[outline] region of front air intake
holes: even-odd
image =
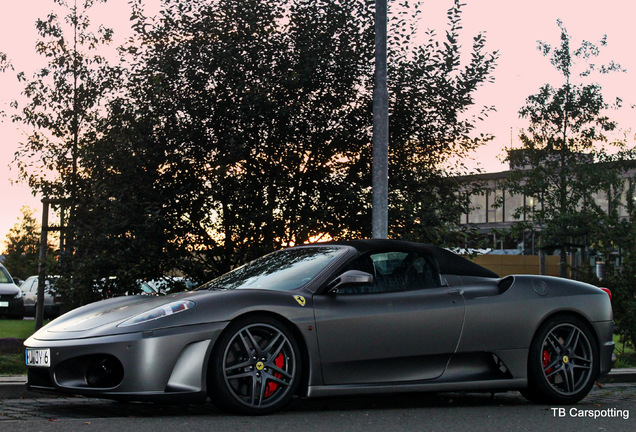
[[[86,381],[89,387],[94,388],[113,388],[120,384],[123,379],[123,368],[120,362],[114,356],[104,356],[101,358],[95,358],[90,364],[86,372]]]
[[[115,356],[108,354],[93,354],[69,359],[59,364],[55,370],[55,378],[56,384],[62,387],[76,388],[111,389],[117,387],[123,381],[124,373],[123,365]]]

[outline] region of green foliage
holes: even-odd
[[[24,354],[5,354],[0,356],[0,375],[25,375],[27,371],[25,365]]]
[[[563,83],[558,88],[546,83],[535,95],[529,96],[518,114],[529,121],[529,126],[521,134],[522,149],[508,149],[507,161],[516,169],[504,186],[511,193],[524,194],[532,204],[519,209],[519,216],[523,213],[529,215],[536,229],[540,229],[540,244],[543,249],[549,250],[560,249],[562,257],[561,274],[566,275],[565,254],[571,244],[584,245],[600,224],[605,212],[592,197],[596,193],[608,193],[623,186],[620,174],[627,167],[619,162],[634,157],[620,142],[612,141],[615,152],[608,152],[608,135],[618,127],[605,113],[612,105],[606,102],[599,84],[589,81],[591,73],[596,70],[601,72],[620,71],[620,67],[614,63],[599,68],[591,60],[600,54],[598,46],[585,40],[577,50],[570,47],[570,37],[564,25],[558,21],[561,32],[560,44],[555,47],[540,41],[539,48],[563,77]],[[605,45],[604,37],[599,44]]]
[[[12,69],[11,63],[8,59],[6,54],[1,52],[0,53],[0,72],[4,72],[9,69]]]
[[[592,284],[610,289],[612,296],[612,307],[614,315],[615,333],[620,340],[620,348],[619,350],[622,354],[623,363],[636,360],[633,349],[636,345],[636,291],[633,282],[636,277],[636,267],[635,263],[636,257],[629,253],[623,262],[621,268],[617,269],[612,261],[606,262],[606,277],[600,280],[595,275],[590,272],[584,272],[580,275],[580,279]],[[627,244],[626,240],[623,244]]]
[[[606,277],[601,282],[592,278],[591,282],[598,286],[603,286],[611,289],[616,332],[621,336],[624,345],[636,346],[636,287],[633,282],[636,278],[636,257],[634,253],[636,242],[636,207],[634,202],[632,198],[627,202],[628,218],[620,218],[615,208],[604,218],[592,237],[596,241],[592,244],[606,264]],[[628,197],[633,197],[635,186],[633,180],[626,191]]]
[[[509,149],[508,160],[517,169],[504,186],[512,193],[525,194],[531,204],[519,210],[519,216],[523,211],[529,216],[527,222],[519,224],[519,230],[538,229],[541,247],[548,251],[557,249],[561,251],[561,275],[565,277],[567,268],[565,257],[567,250],[573,246],[585,253],[591,249],[606,265],[606,278],[599,280],[588,265],[576,270],[576,277],[599,286],[610,288],[613,294],[612,302],[617,331],[633,344],[636,336],[636,291],[632,282],[636,276],[636,257],[632,252],[636,243],[636,213],[633,200],[634,182],[629,173],[635,167],[633,150],[627,149],[623,142],[609,140],[617,125],[607,114],[608,109],[620,105],[619,99],[615,104],[607,103],[600,84],[590,81],[594,72],[603,73],[623,71],[617,63],[599,66],[593,62],[607,42],[603,37],[598,45],[584,40],[576,50],[570,46],[571,37],[562,23],[558,22],[561,33],[560,43],[554,47],[542,41],[538,47],[564,79],[558,88],[546,83],[535,95],[529,96],[519,115],[529,121],[529,127],[521,133],[522,149]],[[605,196],[607,205],[601,207],[595,196]],[[625,205],[628,218],[620,208]]]
[[[79,180],[78,163],[82,151],[95,140],[94,120],[99,116],[99,102],[114,82],[104,75],[105,59],[96,52],[103,45],[111,42],[112,30],[102,28],[96,33],[90,32],[90,21],[85,13],[97,0],[85,0],[78,6],[70,6],[63,0],[55,1],[68,9],[68,14],[62,18],[53,13],[37,21],[36,27],[40,38],[36,45],[37,53],[48,59],[46,66],[40,69],[29,79],[23,72],[17,75],[24,84],[23,94],[30,101],[21,107],[17,101],[12,104],[18,109],[12,120],[22,125],[30,132],[26,141],[22,143],[15,160],[21,179],[26,180],[33,190],[45,196],[74,198]]]
[[[26,86],[31,102],[15,119],[38,128],[20,155],[22,173],[39,191],[72,198],[73,254],[66,277],[57,283],[79,305],[103,295],[99,285],[113,275],[118,280],[117,293],[128,291],[140,279],[157,279],[175,268],[196,279],[207,279],[271,250],[318,239],[364,237],[370,236],[372,87],[373,83],[374,21],[372,2],[341,0],[285,0],[277,3],[254,0],[205,1],[165,0],[158,17],[145,17],[142,0],[131,1],[134,36],[121,52],[127,63],[112,69],[92,51],[110,37],[110,32],[90,33],[85,10],[70,10],[69,23],[79,37],[73,49],[56,50],[55,45],[70,47],[56,16],[39,25],[43,37],[42,52],[49,57],[49,67]],[[489,81],[497,54],[486,52],[483,35],[475,37],[469,62],[462,66],[459,43],[460,5],[457,1],[449,13],[449,28],[443,39],[432,34],[425,47],[411,43],[419,5],[392,5],[392,109],[391,164],[393,236],[430,241],[449,241],[450,229],[466,206],[449,172],[438,165],[452,154],[463,154],[489,138],[472,136],[476,119],[467,114],[478,86]],[[47,170],[33,171],[35,165],[60,173],[53,179],[46,178]]]
[[[364,3],[338,2],[321,3],[302,1],[277,4],[254,1],[230,1],[195,4],[183,1],[167,1],[158,21],[145,18],[139,2],[133,13],[138,42],[127,49],[134,61],[127,77],[125,97],[114,100],[103,126],[104,135],[85,164],[93,179],[88,196],[83,253],[99,260],[87,264],[102,274],[105,266],[117,272],[116,264],[122,261],[137,267],[162,260],[161,269],[180,268],[193,276],[220,273],[253,257],[288,244],[304,242],[311,237],[342,231],[344,223],[336,218],[348,215],[335,209],[345,200],[356,206],[355,195],[345,198],[340,194],[351,175],[347,162],[357,157],[364,133],[359,126],[365,104],[357,102],[370,55],[368,44],[358,44],[363,28],[359,18],[370,19]],[[155,270],[145,267],[145,278]],[[100,249],[113,251],[108,258]],[[289,21],[283,25],[285,10]]]
[[[112,41],[112,30],[103,27],[93,32],[87,13],[95,2],[105,0],[84,0],[71,5],[63,0],[55,1],[68,12],[63,18],[52,12],[44,19],[38,20],[36,24],[39,36],[35,51],[47,60],[46,65],[40,69],[30,78],[23,73],[18,74],[19,80],[25,84],[23,94],[29,101],[22,107],[17,101],[12,104],[16,110],[12,120],[22,125],[28,132],[27,140],[22,142],[15,159],[20,179],[27,182],[33,190],[43,196],[69,200],[68,211],[61,216],[69,227],[77,228],[76,217],[80,202],[86,202],[85,185],[94,181],[83,167],[89,150],[98,139],[99,133],[97,122],[102,116],[103,109],[102,104],[118,82],[118,70],[107,67],[105,58],[98,52]],[[70,228],[66,232],[61,273],[69,280],[81,280],[73,277],[70,258],[73,254],[75,233]],[[67,298],[79,298],[68,292]],[[83,287],[92,290],[92,283]]]
[[[182,258],[189,253],[192,259],[177,263],[191,275],[199,264],[205,264],[204,272],[218,273],[271,250],[317,238],[363,237],[369,235],[371,141],[370,130],[373,42],[373,10],[363,2],[333,1],[290,1],[276,4],[239,1],[211,2],[201,5],[175,0],[166,2],[159,21],[144,18],[140,4],[135,11],[135,27],[146,44],[132,46],[129,50],[138,59],[131,71],[128,100],[117,101],[116,120],[126,120],[116,128],[136,135],[130,168],[145,166],[135,174],[147,179],[143,184],[153,185],[156,209],[144,213],[170,222],[163,232]],[[392,178],[395,182],[393,235],[432,239],[423,235],[456,220],[462,207],[455,194],[459,186],[436,166],[449,154],[474,148],[482,141],[468,138],[474,124],[460,116],[472,103],[471,95],[481,83],[489,79],[496,55],[484,53],[484,38],[476,37],[471,64],[459,67],[459,5],[455,6],[445,44],[432,38],[427,46],[392,51],[399,59],[392,73],[396,97],[392,141]],[[187,248],[215,258],[198,264]],[[408,41],[408,28],[396,32]],[[127,175],[122,164],[116,175]],[[403,208],[417,201],[417,208]],[[419,232],[412,230],[415,217]],[[136,130],[152,131],[137,136]]]
[[[4,73],[8,70],[13,70],[13,68],[6,54],[2,52],[0,52],[0,73]],[[6,113],[2,110],[0,110],[0,118],[5,117]]]
[[[628,341],[623,335],[614,334],[614,339],[615,347],[615,353],[617,357],[617,361],[613,367],[616,368],[632,368],[636,367],[636,353],[633,342]]]
[[[390,125],[390,208],[389,212],[390,230],[393,236],[439,244],[464,245],[463,235],[458,225],[460,215],[466,212],[468,205],[458,191],[467,187],[456,175],[463,173],[460,159],[493,137],[485,135],[474,136],[474,129],[478,121],[492,111],[494,107],[474,107],[474,94],[480,86],[491,81],[498,54],[485,49],[486,38],[480,33],[473,38],[470,61],[463,65],[461,59],[463,54],[459,43],[461,27],[461,6],[457,0],[448,13],[448,26],[444,37],[440,38],[431,30],[427,42],[422,45],[403,43],[393,47],[390,65],[391,118]],[[450,158],[458,158],[460,167],[447,167]]]

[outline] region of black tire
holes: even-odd
[[[286,405],[294,395],[298,387],[301,375],[301,360],[299,348],[290,331],[277,320],[267,317],[248,317],[231,323],[221,336],[214,348],[210,362],[210,386],[209,395],[213,403],[220,409],[237,414],[256,415],[268,414],[277,411]]]
[[[549,319],[539,328],[531,344],[528,361],[528,388],[521,392],[527,399],[535,403],[554,404],[573,404],[587,396],[599,374],[599,357],[597,343],[589,328],[578,318],[570,316],[557,316]]]

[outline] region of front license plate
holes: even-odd
[[[50,367],[50,349],[26,349],[25,361],[27,366],[46,367]]]
[[[0,307],[7,307],[9,306],[9,302],[4,301],[0,301]]]

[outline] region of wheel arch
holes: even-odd
[[[560,310],[554,311],[544,317],[538,324],[535,329],[533,334],[532,341],[536,338],[540,328],[550,319],[563,316],[567,316],[575,318],[581,321],[587,328],[590,332],[594,338],[596,345],[597,354],[599,354],[600,346],[600,339],[598,333],[595,328],[592,324],[590,320],[583,314],[575,310],[571,310]]]
[[[224,329],[211,347],[206,366],[206,371],[208,378],[206,378],[206,388],[210,391],[209,380],[209,369],[212,363],[214,354],[217,348],[222,335],[226,333],[231,324],[237,321],[254,317],[267,317],[276,320],[286,327],[290,331],[297,342],[301,357],[301,379],[296,393],[300,395],[305,394],[309,382],[310,358],[306,341],[297,325],[282,315],[271,311],[263,310],[259,311],[251,311],[237,316],[227,323]]]

